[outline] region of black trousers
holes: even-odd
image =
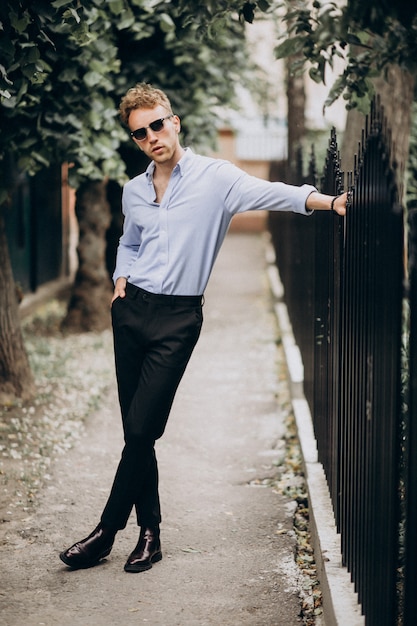
[[[161,514],[158,490],[158,469],[154,446],[156,441],[164,432],[176,391],[200,334],[203,318],[201,296],[170,296],[153,294],[127,283],[125,298],[118,298],[113,302],[112,316],[116,372],[125,443],[108,500],[101,517],[102,524],[118,529],[125,527],[133,507],[135,507],[138,525],[150,527],[159,525]]]

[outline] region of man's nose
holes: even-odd
[[[147,135],[148,141],[153,142],[157,140],[157,134],[150,128],[148,128],[147,131]]]

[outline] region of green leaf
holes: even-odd
[[[332,86],[324,103],[323,107],[323,111],[336,101],[342,94],[346,87],[346,77],[343,73],[343,75],[339,76]]]
[[[54,8],[59,9],[70,4],[72,4],[72,0],[54,0],[51,4]]]
[[[360,38],[354,34],[351,34],[351,33],[347,35],[346,38],[347,43],[351,44],[352,45],[362,45],[362,42]]]
[[[107,0],[107,3],[110,9],[110,10],[113,14],[118,16],[123,13],[126,9],[123,0]]]
[[[71,7],[68,10],[67,14],[68,16],[68,12],[73,17],[77,24],[81,23],[81,19],[78,14],[76,10]]]
[[[27,49],[25,55],[25,61],[28,63],[34,63],[39,60],[41,55],[40,54],[38,47],[35,45]]]
[[[259,9],[264,12],[266,12],[269,10],[270,6],[271,3],[267,0],[258,0],[257,4],[258,4]]]
[[[320,84],[322,81],[322,75],[319,69],[315,67],[311,68],[310,67],[309,74],[310,77],[315,83]]]
[[[25,11],[19,19],[18,15],[12,11],[9,15],[11,26],[19,33],[24,33],[29,25],[31,21],[31,17],[28,11]]]
[[[4,66],[0,64],[0,72],[2,80],[4,80],[8,85],[12,85],[14,83],[8,78],[6,69]]]
[[[58,73],[57,78],[60,82],[66,82],[77,81],[78,79],[78,74],[75,65],[71,66],[73,67],[65,67],[62,71]]]
[[[120,19],[119,24],[118,22],[117,28],[120,30],[128,29],[129,28],[135,24],[135,18],[133,14],[129,11],[125,11],[123,15],[123,19]]]
[[[102,74],[96,71],[90,71],[85,74],[83,79],[85,84],[90,88],[100,84],[100,83],[102,79]]]
[[[175,30],[175,25],[171,17],[166,13],[162,13],[160,16],[160,26],[162,31],[166,33],[168,33],[174,30]]]
[[[305,39],[303,36],[295,36],[295,37],[287,39],[281,44],[275,48],[275,55],[277,59],[287,58],[288,57],[296,54],[303,51]]]

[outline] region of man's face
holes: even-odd
[[[147,156],[158,163],[165,163],[175,158],[180,150],[180,146],[178,136],[180,129],[180,120],[176,115],[172,116],[161,104],[152,109],[139,109],[133,110],[130,114],[128,124],[131,132],[145,128],[147,136],[143,139],[137,139],[133,137],[134,142]],[[156,131],[149,128],[149,125],[165,117],[161,129]]]

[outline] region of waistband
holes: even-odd
[[[204,303],[204,295],[197,296],[181,295],[154,294],[134,285],[131,283],[127,282],[126,287],[126,293],[133,298],[140,298],[146,301],[157,303],[157,304],[174,306],[177,305],[202,306]]]

